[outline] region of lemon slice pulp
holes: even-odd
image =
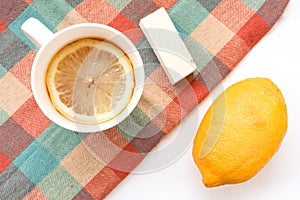
[[[49,95],[52,102],[55,107],[62,115],[68,119],[79,123],[88,124],[102,123],[115,117],[126,108],[132,96],[135,83],[132,64],[126,54],[116,46],[108,42],[95,39],[80,39],[64,47],[54,56],[49,65],[46,77],[46,83]]]

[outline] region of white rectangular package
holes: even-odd
[[[195,64],[192,57],[188,51],[184,43],[176,29],[168,14],[164,8],[161,8],[141,19],[139,24],[142,30],[154,51],[157,57],[168,77],[171,83],[174,84],[193,72],[196,68]]]

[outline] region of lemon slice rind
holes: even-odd
[[[133,68],[129,59],[125,53],[117,47],[112,44],[111,43],[94,39],[82,39],[65,46],[63,51],[58,52],[51,62],[48,69],[46,80],[46,82],[50,98],[56,109],[65,117],[70,120],[81,123],[86,124],[90,124],[101,123],[105,122],[114,118],[122,112],[128,104],[133,94],[134,85],[135,85],[134,79]],[[94,115],[87,115],[74,112],[73,108],[68,106],[62,102],[59,96],[61,94],[57,90],[55,83],[55,76],[58,69],[57,68],[60,61],[65,58],[65,56],[74,52],[74,50],[79,49],[84,47],[89,46],[93,48],[97,48],[98,51],[106,51],[111,53],[118,58],[118,62],[123,68],[125,77],[124,81],[125,85],[124,92],[122,96],[118,101],[113,109],[108,112],[102,113],[96,113],[97,108],[94,108]],[[115,82],[105,82],[111,84],[115,84]],[[101,84],[101,82],[97,82],[97,84]],[[100,81],[100,77],[99,79],[96,81]]]

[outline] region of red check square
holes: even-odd
[[[153,2],[155,2],[158,7],[164,7],[167,11],[174,5],[179,1],[177,0],[163,0],[165,1],[157,0],[153,0]]]
[[[134,43],[138,42],[141,38],[142,38],[143,34],[140,29],[135,26],[128,18],[121,13],[119,13],[108,25],[120,31],[124,34]]]
[[[104,199],[105,196],[115,187],[116,187],[121,180],[110,167],[105,167],[84,187],[88,193],[89,193],[96,199]]]
[[[241,29],[237,34],[239,36],[245,41],[249,48],[250,48],[254,47],[255,43],[256,45],[260,39],[269,31],[271,27],[270,26],[262,17],[257,14],[251,17],[251,18]]]
[[[184,110],[178,104],[176,101],[172,101],[158,116],[153,119],[153,122],[165,133],[169,133],[182,119],[184,115]]]
[[[27,100],[12,116],[13,119],[20,125],[31,135],[35,138],[37,138],[43,130],[45,130],[51,123],[51,122],[42,112],[36,103],[32,95],[32,97]]]
[[[209,94],[209,90],[203,85],[199,82],[197,80],[193,79],[190,84],[191,84],[191,85],[193,89],[195,94],[196,94],[198,103],[199,103]]]
[[[7,27],[4,23],[0,22],[0,32],[4,31]]]
[[[127,172],[131,172],[142,160],[144,158],[140,153],[135,147],[133,144],[129,143],[108,165],[109,167],[119,171]]]
[[[237,65],[250,49],[247,45],[245,41],[238,36],[236,35],[226,44],[216,56],[217,57],[226,65],[231,69],[232,69]]]
[[[198,103],[197,95],[195,91],[192,87],[191,85],[188,85],[177,97],[175,100],[178,105],[179,105],[182,110],[182,118],[195,107]]]
[[[0,152],[0,173],[1,173],[10,165],[11,161],[4,155]]]

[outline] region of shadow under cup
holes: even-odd
[[[113,28],[105,25],[93,23],[82,23],[84,24],[79,24],[68,27],[54,34],[52,38],[47,42],[41,46],[34,61],[31,73],[31,84],[34,97],[42,111],[50,120],[63,127],[70,130],[80,132],[96,132],[108,129],[116,125],[122,121],[131,113],[138,103],[142,94],[144,82],[144,72],[143,63],[138,51],[134,45],[124,34]],[[83,124],[69,120],[61,115],[54,107],[48,94],[48,91],[46,85],[46,75],[48,66],[53,57],[56,55],[59,50],[70,43],[83,38],[94,38],[110,42],[122,50],[129,58],[132,63],[135,83],[135,86],[133,90],[133,94],[126,108],[114,118],[99,124]]]

